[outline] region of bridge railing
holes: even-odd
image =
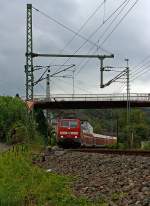
[[[73,94],[53,94],[48,98],[44,95],[35,95],[34,97],[34,101],[50,101],[54,102],[61,101],[127,101],[127,94],[125,93],[120,94],[114,93],[116,94]],[[131,93],[130,96],[130,101],[150,101],[150,94],[148,93]]]

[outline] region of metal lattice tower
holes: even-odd
[[[33,61],[32,54],[33,50],[32,33],[32,4],[27,4],[27,31],[26,48],[26,63],[25,67],[26,79],[26,100],[32,100],[33,98],[33,87],[34,83],[33,70]]]

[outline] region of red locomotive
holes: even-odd
[[[104,146],[110,144],[114,144],[117,142],[117,138],[115,137],[97,134],[95,133],[93,133],[93,128],[88,121],[81,121],[80,119],[76,119],[66,118],[67,119],[61,118],[63,119],[58,119],[57,123],[56,132],[56,136],[57,142],[59,145],[66,146],[70,145],[75,146],[84,146],[91,147],[96,146],[94,147],[100,146]]]
[[[59,145],[63,145],[64,146],[68,144],[73,144],[79,146],[81,145],[81,124],[80,119],[58,119],[57,123],[56,132],[56,136],[57,142]]]

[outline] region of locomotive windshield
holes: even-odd
[[[69,121],[65,120],[62,120],[61,123],[61,127],[69,128],[67,127],[71,128],[75,128],[79,125],[78,124],[77,120],[67,120]]]
[[[77,125],[77,121],[70,121],[70,128],[76,128],[78,124]]]
[[[61,127],[69,127],[69,121],[62,120],[61,123]]]

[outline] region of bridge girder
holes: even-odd
[[[49,108],[50,109],[98,109],[119,108],[126,108],[127,106],[127,101],[60,101],[56,102],[42,101],[37,101],[39,102],[34,102],[34,108],[38,108],[45,109]],[[130,104],[131,107],[150,107],[150,101],[131,101]]]

